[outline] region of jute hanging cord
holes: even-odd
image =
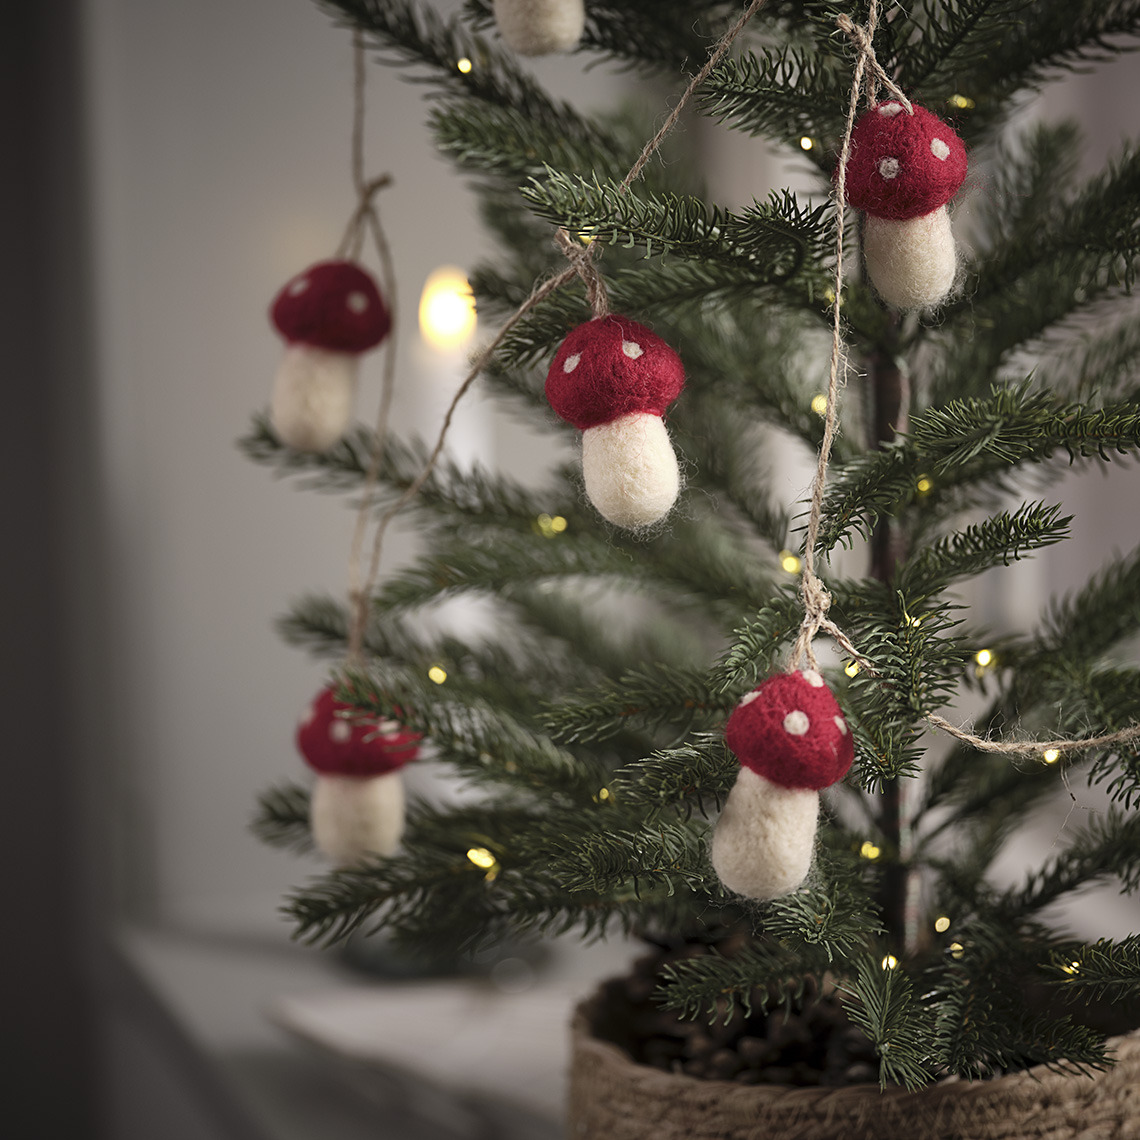
[[[477,353],[447,408],[437,439],[422,469],[399,497],[379,516],[374,534],[368,574],[358,589],[354,589],[354,608],[349,642],[359,650],[367,621],[368,599],[377,577],[382,556],[384,538],[393,520],[414,500],[430,477],[442,453],[458,406],[490,362],[508,335],[524,317],[546,298],[577,278],[583,281],[594,316],[606,316],[609,311],[605,286],[593,260],[600,243],[592,242],[585,249],[577,244],[563,228],[556,233],[557,243],[570,262],[569,266],[551,278],[536,283],[529,296],[501,326],[492,341]],[[740,17],[713,47],[705,64],[692,79],[664,123],[644,147],[620,185],[620,192],[626,193],[677,123],[694,93],[729,50],[734,42],[766,0],[751,0]],[[379,464],[376,460],[377,473],[366,480],[366,496],[369,500],[376,484]],[[357,96],[357,122],[362,121],[363,107],[362,95]],[[362,61],[362,44],[358,37],[358,57]],[[372,223],[372,210],[362,210]],[[355,129],[354,140],[362,136],[362,130]],[[357,92],[362,90],[362,79],[357,79]]]
[[[361,580],[363,549],[385,451],[397,363],[398,287],[391,250],[375,202],[378,192],[392,183],[387,174],[370,179],[365,178],[364,134],[366,99],[366,64],[363,37],[359,31],[353,35],[353,122],[351,146],[351,177],[357,196],[357,206],[342,239],[341,248],[355,259],[359,254],[367,232],[371,234],[379,263],[392,324],[384,355],[380,401],[374,431],[374,448],[363,483],[363,491],[354,526],[348,573],[351,614],[348,645],[348,661],[360,662],[367,622],[368,598],[375,580],[375,567],[371,565],[365,579]]]
[[[805,660],[812,671],[818,667],[811,642],[820,631],[825,632],[872,677],[879,676],[872,662],[863,655],[844,631],[827,617],[832,598],[814,569],[830,455],[838,422],[837,396],[846,379],[849,366],[842,335],[841,307],[844,282],[844,243],[846,208],[846,169],[851,150],[851,139],[861,95],[865,92],[869,105],[877,102],[879,87],[886,87],[910,115],[914,106],[879,64],[872,41],[879,16],[878,0],[871,0],[867,27],[858,27],[843,13],[836,22],[858,49],[834,187],[836,215],[836,249],[832,312],[832,339],[824,432],[818,455],[804,549],[801,588],[804,616],[789,661],[789,670],[797,670]],[[1140,724],[1099,736],[1071,739],[1000,742],[977,736],[934,713],[924,713],[924,719],[932,726],[982,752],[1011,755],[1039,755],[1047,750],[1065,753],[1097,747],[1108,747],[1140,739]]]

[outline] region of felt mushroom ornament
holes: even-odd
[[[341,865],[350,865],[369,855],[392,855],[398,847],[404,829],[404,792],[400,769],[417,756],[420,736],[401,727],[396,721],[364,718],[354,707],[336,699],[332,688],[322,689],[296,730],[297,748],[317,776],[310,800],[310,828],[316,846],[327,857]]]
[[[726,724],[726,741],[742,766],[713,833],[711,863],[722,884],[733,892],[763,901],[789,893],[803,882],[811,866],[819,809],[819,791],[843,778],[854,759],[853,738],[835,699],[819,672],[809,669],[771,676],[741,700]]]
[[[520,55],[538,56],[559,52],[568,52],[577,46],[584,28],[585,15],[583,0],[493,0],[493,11],[499,32],[507,46]]]
[[[847,200],[866,214],[863,236],[863,256],[871,283],[889,305],[905,310],[936,306],[952,289],[957,269],[957,253],[946,207],[965,179],[967,168],[965,145],[955,132],[936,115],[916,104],[910,114],[901,101],[890,100],[879,103],[860,117],[853,130],[845,180]]]
[[[351,419],[360,354],[379,345],[390,329],[390,315],[373,278],[356,263],[342,259],[316,263],[287,283],[274,299],[270,314],[272,323],[288,344],[275,380],[270,409],[271,424],[284,443],[300,451],[324,452],[341,438]]]
[[[662,416],[684,387],[684,371],[680,358],[672,348],[644,326],[621,316],[609,315],[581,324],[566,337],[551,363],[545,386],[546,397],[557,415],[582,430],[582,471],[588,498],[606,519],[623,528],[647,527],[664,516],[676,500],[680,486],[679,467]]]

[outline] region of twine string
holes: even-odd
[[[832,305],[832,340],[824,433],[819,451],[804,550],[801,591],[805,614],[790,657],[789,670],[796,670],[805,659],[813,669],[817,665],[811,642],[820,631],[828,633],[871,677],[880,676],[872,663],[859,651],[846,633],[826,616],[832,599],[815,571],[815,550],[818,540],[830,453],[838,421],[837,395],[849,367],[842,337],[841,315],[846,198],[846,170],[860,95],[866,85],[869,104],[878,102],[878,86],[884,86],[913,114],[913,106],[877,61],[872,42],[879,15],[878,0],[871,0],[867,28],[856,27],[844,13],[836,21],[858,48],[849,103],[835,181],[836,241],[834,295]],[[1140,739],[1140,725],[1135,724],[1122,730],[1089,738],[1000,742],[978,736],[932,712],[922,714],[927,723],[981,752],[1009,755],[1028,755],[1054,751],[1063,754],[1096,747],[1108,747]]]
[[[558,229],[555,239],[571,264],[554,276],[536,284],[529,295],[500,328],[494,339],[473,358],[467,373],[452,397],[433,448],[419,473],[396,500],[382,513],[376,523],[367,580],[355,594],[350,644],[361,646],[368,613],[368,600],[379,571],[384,539],[393,520],[419,493],[432,474],[443,451],[458,406],[516,325],[547,297],[577,278],[582,281],[595,317],[609,314],[608,292],[594,261],[600,242],[594,241],[585,247],[578,246],[564,229]],[[714,46],[705,64],[691,80],[667,119],[645,146],[620,184],[619,193],[626,193],[678,122],[683,111],[697,90],[766,0],[752,0],[742,15]],[[356,121],[360,123],[363,117],[363,44],[357,32]],[[355,162],[357,139],[362,139],[362,126],[354,126],[354,180],[362,177]]]
[[[365,538],[379,481],[379,474],[385,453],[397,362],[398,287],[391,250],[375,201],[377,193],[392,183],[387,174],[370,179],[365,178],[364,140],[366,67],[363,36],[358,30],[353,37],[353,122],[351,140],[351,174],[358,201],[337,255],[358,259],[367,233],[371,235],[379,264],[382,290],[386,296],[390,319],[390,330],[384,347],[379,408],[373,436],[375,442],[362,485],[362,497],[356,513],[348,569],[348,593],[350,609],[347,655],[348,664],[361,664],[368,613],[368,599],[374,580],[374,572],[371,566],[365,581],[360,581]]]
[[[849,362],[843,345],[841,312],[843,284],[846,213],[846,168],[851,146],[851,137],[869,57],[873,50],[869,40],[861,44],[855,67],[838,164],[834,193],[836,216],[836,252],[832,307],[832,339],[823,436],[818,453],[804,552],[801,586],[801,593],[805,614],[791,656],[789,669],[794,670],[806,659],[812,669],[818,666],[812,645],[814,638],[826,621],[831,599],[824,585],[815,572],[815,553],[822,516],[822,508],[831,451],[838,424],[838,395],[840,387],[845,385]],[[828,622],[829,631],[834,637],[834,623]],[[877,3],[872,2],[872,13],[877,12]]]

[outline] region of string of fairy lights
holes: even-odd
[[[453,350],[467,345],[474,335],[476,327],[474,301],[468,280],[461,271],[446,266],[432,274],[423,288],[419,308],[420,331],[427,343],[440,349]],[[543,512],[532,521],[532,532],[544,540],[554,540],[569,533],[570,525],[565,516]],[[491,846],[475,845],[466,850],[466,859],[490,881],[494,880],[502,869]],[[981,647],[971,657],[975,676],[979,678],[1001,667],[998,655],[992,648]],[[792,577],[800,576],[805,568],[800,555],[789,549],[781,549],[776,556],[780,571]],[[916,478],[915,491],[919,502],[935,490],[935,480],[929,474],[921,474]],[[884,857],[881,846],[867,838],[861,845],[858,855],[872,862]],[[821,417],[828,416],[829,404],[827,394],[815,393],[809,400],[810,411]],[[443,663],[434,663],[427,669],[427,678],[436,685],[444,685],[449,678]],[[962,94],[954,94],[945,102],[958,111],[974,108],[974,100]],[[952,921],[948,915],[938,915],[932,922],[933,931],[940,936],[951,931]],[[1062,753],[1058,748],[1046,748],[1041,753],[1040,762],[1051,765],[1060,761]],[[461,57],[454,62],[460,74],[469,75],[476,66],[469,57]],[[806,134],[798,138],[799,148],[808,153],[819,146],[819,142]],[[946,949],[953,958],[961,958],[966,950],[961,942],[951,941]],[[842,667],[848,677],[855,677],[861,670],[860,662],[851,659]],[[893,969],[899,964],[897,958],[889,954],[882,959],[882,969]],[[609,789],[602,787],[595,797],[599,803],[612,798]],[[904,615],[905,622],[917,625],[923,618]],[[1067,972],[1076,973],[1080,963],[1075,961],[1065,968]]]

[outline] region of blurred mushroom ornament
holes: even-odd
[[[939,304],[952,289],[957,269],[957,253],[946,206],[959,189],[968,171],[965,145],[951,127],[925,108],[915,104],[910,114],[901,102],[890,100],[879,103],[859,119],[852,134],[850,154],[846,166],[846,200],[867,214],[863,232],[863,252],[870,282],[888,304],[900,309],[925,308]]]
[[[622,527],[633,528],[654,524],[669,511],[678,496],[680,485],[679,467],[662,416],[684,387],[684,369],[678,354],[646,327],[621,316],[609,315],[581,324],[568,335],[551,362],[545,388],[548,401],[558,416],[582,430],[582,463],[586,494],[604,518]]]
[[[803,882],[811,866],[819,807],[819,790],[842,780],[854,758],[852,735],[832,693],[817,670],[809,669],[771,676],[743,698],[726,723],[727,744],[740,761],[742,767],[713,833],[711,863],[724,887],[754,899],[770,899],[789,893]]]
[[[520,55],[537,56],[572,50],[579,43],[584,27],[585,16],[583,0],[493,0],[493,10],[499,32],[507,46]]]
[[[390,329],[390,315],[373,278],[354,261],[332,260],[314,264],[288,282],[277,295],[271,309],[271,321],[288,344],[276,377],[270,408],[272,427],[284,443],[300,451],[324,452],[341,438],[351,418],[360,354],[381,344]]]
[[[371,854],[392,855],[398,847],[404,829],[404,791],[399,769],[417,757],[419,736],[393,721],[366,718],[350,705],[336,699],[332,687],[321,690],[299,725],[296,737],[298,749],[317,776],[310,803],[310,827],[316,845],[323,854],[341,865],[352,864]]]

